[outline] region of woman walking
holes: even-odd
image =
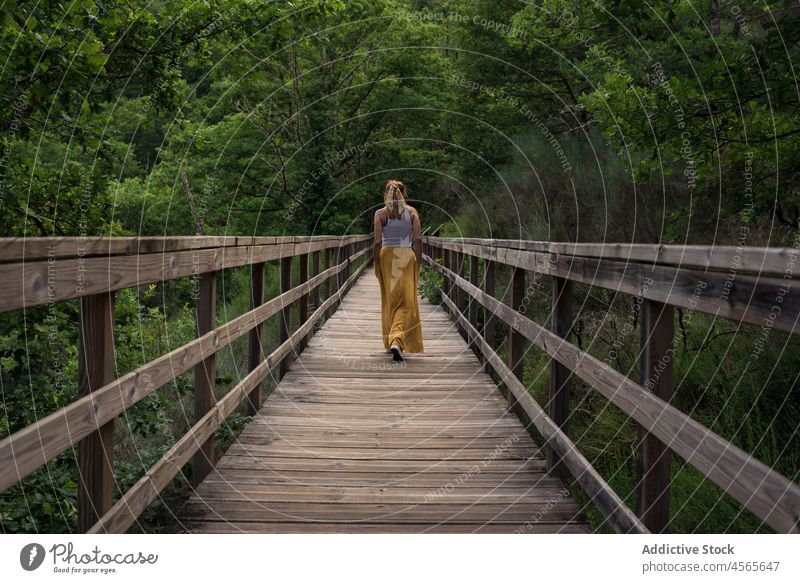
[[[405,186],[401,181],[389,180],[386,184],[384,192],[384,207],[376,211],[374,218],[374,258],[375,272],[380,284],[382,312],[382,329],[384,348],[391,353],[395,361],[402,361],[404,352],[414,353],[424,352],[417,294],[422,251],[422,242],[419,216],[416,210],[405,202]]]

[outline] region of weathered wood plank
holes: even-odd
[[[298,275],[298,286],[304,283],[308,280],[309,254],[303,254],[299,256]],[[309,294],[303,294],[298,301],[299,306],[298,325],[302,325],[308,318]],[[298,353],[304,349],[306,344],[306,338],[304,337],[299,340],[297,348]],[[345,269],[346,272],[349,268],[349,262],[348,265]]]
[[[509,322],[508,347],[509,367],[520,383],[524,383],[524,362],[523,358],[524,352],[524,336],[515,329],[515,322]],[[525,270],[512,267],[511,274],[511,308],[517,313],[522,307],[525,291]],[[508,391],[507,395],[509,407],[518,417],[522,418],[522,410],[517,402],[513,391]],[[462,294],[463,290],[456,285]]]
[[[73,257],[28,261],[21,263],[0,263],[0,312],[4,312],[67,300],[73,298],[126,288],[240,266],[294,256],[301,250],[331,247],[332,242],[304,243],[300,244],[281,242],[272,245],[235,246],[161,252],[133,255]]]
[[[798,250],[790,247],[748,247],[726,246],[605,243],[568,243],[503,239],[481,239],[467,238],[461,239],[424,237],[424,241],[434,248],[441,248],[442,244],[466,245],[534,251],[559,255],[608,259],[692,268],[772,275],[783,276],[787,269],[798,262]]]
[[[284,522],[288,518],[312,522],[337,520],[353,522],[377,521],[397,523],[473,523],[478,522],[486,524],[511,523],[518,524],[540,514],[546,514],[549,521],[573,522],[580,519],[580,509],[571,499],[562,497],[558,502],[549,506],[547,502],[529,502],[513,504],[452,504],[431,502],[426,504],[358,504],[298,502],[280,502],[260,503],[256,501],[213,501],[213,513],[218,520],[250,522]],[[191,500],[181,509],[181,519],[196,520],[209,516],[209,505],[202,500]]]
[[[111,292],[82,298],[79,325],[79,397],[90,397],[113,379],[115,371],[114,351],[115,347],[114,330],[115,295]],[[80,532],[86,532],[113,504],[114,468],[114,424],[112,420],[94,425],[94,430],[80,441],[78,455],[78,527]],[[17,466],[9,464],[4,466],[4,474],[13,474],[9,469]],[[17,469],[15,473],[19,476],[24,470]]]
[[[300,522],[245,523],[230,521],[203,521],[185,521],[180,529],[194,533],[258,533],[263,534],[288,533],[384,533],[409,534],[414,533],[487,534],[518,533],[525,534],[588,533],[592,530],[582,523],[547,522],[543,521],[535,523],[484,524],[480,522],[455,524],[448,523],[432,524],[396,524],[389,522],[382,523]]]
[[[291,312],[292,302],[285,302],[281,310],[279,326],[279,337],[281,343],[285,342],[290,336],[292,331]],[[292,287],[292,257],[286,257],[280,260],[280,289],[282,295]],[[280,365],[279,374],[278,378],[282,378],[285,374],[288,368],[288,361],[284,360]]]
[[[212,407],[215,400],[216,356],[216,350],[204,355],[202,360],[194,367],[194,418],[196,423],[203,419]],[[200,274],[195,304],[196,308],[196,330],[198,339],[216,328],[216,299],[217,277],[216,272]],[[212,435],[203,442],[198,444],[198,448],[193,457],[192,482],[194,486],[199,485],[212,468],[215,454],[215,443]]]
[[[279,237],[213,236],[153,236],[131,237],[118,236],[110,237],[85,237],[70,236],[66,237],[0,237],[0,262],[31,261],[39,259],[101,256],[132,255],[240,246],[284,245],[305,244],[303,249],[321,249],[332,246],[338,246],[341,236]],[[369,240],[372,235],[353,235],[345,237],[353,241]]]
[[[791,276],[800,257],[800,250],[789,249],[784,268],[779,277],[771,275],[749,275],[738,272],[730,273],[707,271],[691,268],[554,254],[508,248],[477,245],[445,240],[436,242],[446,248],[462,249],[466,253],[515,267],[636,296],[688,309],[696,310],[734,321],[772,328],[792,333],[800,332],[800,291],[790,286]]]
[[[639,426],[637,441],[636,480],[636,512],[652,532],[661,533],[666,532],[670,517],[669,490],[671,471],[672,453],[666,445],[644,427]],[[674,313],[672,307],[646,299],[641,305],[641,333],[640,384],[660,399],[666,402],[671,401],[673,390],[673,351],[674,328],[673,321]]]
[[[546,474],[546,460],[516,417],[508,413],[505,400],[442,310],[422,301],[420,305],[427,353],[408,354],[403,367],[385,366],[393,362],[381,344],[379,286],[371,273],[359,280],[353,292],[341,298],[341,304],[291,367],[258,413],[179,514],[181,523],[195,525],[205,532],[223,532],[225,523],[246,524],[256,532],[339,532],[351,524],[376,526],[375,532],[423,532],[447,525],[468,531],[494,528],[498,532],[576,528],[588,531],[585,518],[559,480]]]
[[[556,360],[552,360],[550,366],[548,415],[567,435],[569,414],[569,393],[568,380],[571,372]],[[571,299],[572,287],[570,282],[562,278],[554,278],[552,292],[551,327],[554,334],[568,342],[572,324],[572,303]],[[553,448],[548,448],[548,469],[560,478],[565,479],[567,471],[558,454]]]
[[[250,280],[250,303],[251,311],[255,310],[264,303],[264,293],[265,263],[258,263],[252,265]],[[254,370],[264,357],[263,340],[263,324],[258,324],[250,331],[248,348],[249,370]],[[245,414],[249,416],[255,415],[262,405],[263,397],[263,383],[258,383],[251,392],[246,402]],[[318,289],[318,286],[313,289]]]

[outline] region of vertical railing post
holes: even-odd
[[[661,441],[640,426],[638,432],[636,474],[636,513],[652,533],[665,533],[670,518],[669,499],[669,488],[671,473],[671,450]],[[640,384],[661,400],[669,403],[673,392],[673,340],[674,336],[673,307],[646,298],[641,305],[641,337]]]
[[[319,275],[321,266],[320,257],[321,252],[318,250],[311,253],[311,271],[310,278],[313,278]],[[321,297],[320,290],[321,286],[317,285],[310,293],[310,311],[314,312],[320,306],[321,302],[320,297]],[[321,325],[321,321],[318,319],[314,326],[315,331]],[[314,331],[310,331],[306,338],[306,343],[307,343]]]
[[[194,367],[194,388],[195,422],[199,421],[214,405],[215,397],[214,393],[216,372],[216,353],[211,353],[201,362]],[[213,271],[200,274],[199,279],[199,286],[196,299],[196,329],[198,337],[203,335],[214,329],[216,325],[216,299],[217,273]],[[213,468],[213,464],[215,445],[212,435],[200,447],[193,457],[192,485],[197,487]]]
[[[321,251],[318,250],[313,252],[312,257],[312,278],[319,275],[321,266],[320,257]],[[311,294],[311,301],[314,311],[320,306],[320,286],[316,286]]]
[[[524,338],[522,334],[515,330],[515,326],[517,323],[517,314],[515,314],[513,323],[509,327],[509,367],[520,382],[523,382],[523,344]],[[517,267],[513,267],[511,279],[511,307],[518,313],[523,302],[525,279],[525,270]],[[522,410],[513,394],[509,389],[507,397],[510,409],[521,418],[522,416]]]
[[[292,286],[292,256],[280,258],[280,293],[282,294],[290,290]],[[291,313],[292,301],[284,304],[281,311],[280,324],[280,345],[289,339],[291,332]],[[289,362],[289,355],[282,359],[279,368],[279,378],[283,378],[288,370]]]
[[[348,267],[348,278],[352,276],[355,271],[357,267],[356,259],[349,258],[358,251],[358,242],[353,242],[349,244],[348,255],[349,260]]]
[[[350,257],[352,254],[352,243],[347,243],[345,246],[345,256],[344,258],[347,264],[345,271],[345,276],[344,280],[346,281],[352,274],[352,267]]]
[[[362,251],[368,247],[367,242],[368,241],[362,241],[359,245],[358,251]],[[360,261],[362,265],[368,261],[368,254],[365,253],[361,258]]]
[[[255,309],[264,302],[264,294],[265,262],[251,264],[250,300],[251,309]],[[249,336],[249,371],[254,370],[262,361],[264,357],[263,348],[263,330],[264,326],[263,322],[250,331]],[[246,415],[253,416],[260,410],[262,403],[262,397],[263,381],[257,384],[249,394],[246,400]]]
[[[338,287],[341,289],[348,276],[349,270],[349,256],[348,252],[349,250],[349,246],[347,243],[343,243],[340,248],[341,249],[340,256],[340,263],[344,262],[344,267],[341,273],[340,282]],[[337,303],[337,310],[341,303],[341,296],[339,301]]]
[[[348,244],[348,278],[355,272],[356,266],[355,261],[349,257],[354,254],[357,250],[357,242],[352,242]]]
[[[308,281],[308,273],[309,253],[304,253],[299,256],[299,269],[298,286],[302,285]],[[298,327],[302,326],[308,319],[308,312],[309,294],[304,292],[298,300],[299,306],[299,316]],[[298,341],[298,345],[296,349],[297,353],[301,352],[305,347],[308,339],[304,337]]]
[[[340,240],[337,257],[337,263],[341,264],[341,263],[345,261],[347,256],[346,251],[346,245]],[[341,289],[342,286],[347,276],[347,267],[346,262],[341,272],[340,270],[339,277],[337,283],[337,290]],[[337,302],[337,310],[338,308],[339,302]]]
[[[115,376],[114,347],[114,320],[115,298],[114,291],[81,297],[80,302],[79,337],[79,385],[78,396],[82,397],[113,381]],[[113,505],[114,468],[114,421],[110,420],[79,442],[78,455],[78,529],[85,534]]]
[[[478,331],[478,312],[479,302],[470,296],[467,297],[468,305],[468,315],[470,324]],[[469,280],[471,284],[477,287],[479,284],[479,260],[477,256],[473,255],[469,255],[470,261],[470,265]],[[478,350],[478,356],[479,360],[482,360],[482,352]]]
[[[341,265],[344,259],[345,249],[341,237],[338,243],[336,255],[336,264]],[[341,271],[338,272],[336,280],[336,286],[335,293],[341,289],[345,276],[346,267],[343,267]],[[341,302],[341,296],[334,303],[334,307],[337,311]]]
[[[484,322],[483,331],[484,337],[488,345],[492,350],[496,350],[497,346],[496,333],[496,319],[494,313],[484,307],[483,311],[484,315]],[[494,261],[486,259],[484,262],[484,270],[483,291],[488,296],[494,297],[495,289],[495,270],[496,264]],[[485,365],[485,370],[487,374],[491,374],[492,370],[491,366],[487,361]]]
[[[449,270],[452,270],[451,252],[449,249],[439,248],[443,259],[443,266]],[[449,299],[453,300],[452,291],[453,287],[449,277],[443,277],[443,292]]]
[[[329,269],[335,265],[335,258],[336,248],[330,247],[325,250],[325,270]],[[334,290],[334,285],[337,279],[338,275],[333,275],[326,280],[325,287],[325,300],[329,299],[332,295]],[[333,311],[333,306],[331,305],[326,309],[325,316],[326,321],[330,317]]]
[[[548,415],[565,433],[568,428],[568,410],[569,394],[568,381],[570,374],[570,370],[554,359],[550,360]],[[559,337],[568,342],[572,325],[571,282],[563,278],[553,277],[551,314],[552,324],[552,331]],[[551,446],[547,448],[547,470],[563,480],[567,478],[569,473],[561,458]]]
[[[460,251],[456,253],[455,257],[456,265],[455,263],[456,270],[455,270],[459,277],[463,278],[465,274],[464,271],[464,254]],[[463,314],[465,313],[464,290],[458,285],[456,292],[456,303],[459,313]]]

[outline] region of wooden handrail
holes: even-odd
[[[328,238],[316,241],[296,241],[294,237],[275,238],[266,244],[259,241],[249,244],[255,238],[243,238],[248,244],[234,244],[218,247],[186,248],[191,241],[183,239],[173,242],[171,251],[151,251],[136,254],[133,250],[134,240],[124,246],[114,245],[113,239],[95,242],[95,249],[104,245],[114,249],[114,253],[83,256],[74,254],[75,241],[69,240],[61,243],[70,251],[43,260],[39,242],[35,246],[34,260],[25,252],[24,259],[19,259],[28,244],[26,239],[14,239],[0,244],[0,313],[157,282],[290,257],[324,249],[338,248],[350,243],[367,241],[370,235],[360,235],[334,239]]]
[[[0,263],[30,261],[39,259],[131,255],[137,255],[213,248],[274,245],[290,245],[332,243],[334,247],[344,241],[353,241],[362,240],[365,235],[332,236],[145,236],[137,237],[123,236],[107,237],[103,236],[89,237],[14,237],[0,238]]]
[[[442,273],[452,289],[462,290],[483,308],[486,322],[496,319],[509,326],[510,331],[522,335],[552,358],[551,368],[561,366],[579,377],[635,420],[646,433],[652,435],[699,470],[756,515],[779,532],[800,532],[800,487],[661,399],[650,387],[645,388],[569,342],[567,334],[545,329],[514,308],[503,303],[458,274],[450,265],[449,256],[461,252],[484,259],[488,265],[503,264],[515,270],[531,267],[565,280],[592,283],[585,271],[572,272],[543,263],[544,254],[502,247],[498,244],[486,246],[455,240],[428,237],[423,240],[429,253],[423,255],[425,264]],[[443,295],[443,300],[491,367],[498,373],[549,443],[554,455],[548,457],[548,465],[552,470],[562,460],[583,487],[587,486],[575,472],[581,469],[564,444],[565,432],[558,430],[559,420],[548,417],[527,393],[518,375],[509,375],[511,367],[499,361],[492,345],[477,334],[463,310],[453,299],[453,291]],[[663,505],[668,503],[667,495],[655,505],[648,504],[638,509],[644,516],[645,525],[652,531],[663,531],[668,517]],[[651,325],[643,336],[644,368],[651,366],[654,356],[673,340],[657,336],[650,338]],[[661,379],[661,390],[671,390],[671,377],[665,373]],[[430,254],[444,251],[445,265],[438,264]],[[755,278],[758,286],[767,279],[766,285],[772,292],[776,283],[766,278]],[[780,257],[796,257],[795,251],[781,250]],[[797,331],[793,322],[776,328]],[[672,332],[672,328],[662,324],[653,330]],[[665,312],[662,305],[662,319],[671,319],[671,312]],[[658,480],[669,481],[669,473],[658,475]],[[745,320],[746,313],[739,310],[740,322]],[[763,292],[755,286],[752,291],[756,296]],[[609,509],[597,504],[607,517]],[[645,439],[640,447],[653,447]],[[620,527],[625,531],[631,525],[624,523]],[[782,308],[789,301],[784,294]],[[551,385],[551,406],[554,393]],[[653,489],[652,479],[647,488]],[[591,493],[597,491],[594,483]]]
[[[453,238],[431,237],[423,237],[425,242],[439,241],[458,244],[466,244],[492,248],[503,248],[538,252],[547,254],[620,260],[633,262],[707,270],[727,271],[734,267],[736,272],[784,276],[787,265],[800,259],[800,250],[792,247],[742,247],[732,246],[601,243],[569,243],[507,239]]]
[[[531,251],[487,244],[466,243],[459,239],[447,239],[426,237],[423,244],[459,253],[464,253],[512,267],[612,290],[684,308],[697,310],[730,320],[752,324],[762,324],[768,321],[772,328],[792,333],[800,332],[800,289],[787,287],[788,275],[800,267],[800,251],[792,248],[780,248],[771,256],[770,264],[774,270],[779,258],[785,258],[782,277],[752,275],[739,268],[734,274],[718,271],[692,269],[656,263],[554,254],[549,252]],[[708,251],[708,263],[719,264],[714,251]],[[772,311],[779,302],[781,318],[775,318]],[[750,265],[756,260],[742,250],[741,257],[749,257]]]
[[[5,490],[75,444],[99,439],[98,428],[109,428],[116,417],[181,374],[212,359],[218,351],[250,331],[250,374],[218,403],[204,402],[196,406],[198,416],[192,431],[181,438],[164,458],[119,502],[141,508],[136,515],[125,514],[128,527],[161,490],[151,490],[157,483],[162,489],[192,456],[209,459],[213,451],[212,433],[245,397],[251,414],[261,405],[261,381],[277,366],[283,367],[290,353],[300,351],[315,322],[330,315],[349,286],[371,258],[371,234],[342,237],[208,237],[93,239],[89,245],[95,254],[111,249],[116,255],[83,258],[70,256],[81,242],[74,238],[61,239],[54,244],[61,254],[58,261],[18,261],[20,257],[38,256],[46,244],[46,240],[0,240],[0,259],[13,262],[0,264],[7,289],[17,288],[16,299],[3,296],[1,312],[39,304],[38,289],[30,288],[27,300],[18,288],[40,280],[42,264],[55,263],[50,272],[62,273],[81,263],[88,276],[83,289],[48,294],[47,303],[80,296],[83,305],[108,296],[112,301],[97,305],[113,307],[113,291],[151,281],[163,281],[189,275],[205,274],[210,282],[217,270],[242,265],[253,265],[250,277],[263,279],[265,261],[277,259],[287,263],[297,254],[304,269],[297,286],[287,285],[279,296],[263,302],[263,281],[251,282],[251,310],[218,327],[200,331],[196,339],[114,380],[97,381],[101,376],[90,376],[81,398],[0,441],[0,491]],[[258,329],[269,317],[288,312],[288,307],[316,292],[325,284],[325,298],[310,316],[302,311],[298,329],[292,332],[287,321],[287,336],[278,348],[265,358]],[[113,477],[106,472],[90,478],[78,499],[82,508],[80,530],[86,531],[111,509],[110,495]],[[81,448],[81,467],[109,469],[113,461],[99,458],[108,447]],[[103,326],[107,319],[104,307],[99,313],[103,318],[87,319],[81,330],[90,340],[109,326]],[[308,254],[324,251],[329,255],[325,270],[308,278]],[[90,341],[81,347],[80,360],[92,365],[94,350],[113,348],[113,334],[97,347]],[[198,320],[213,324],[213,286],[202,304],[198,304]],[[196,400],[202,398],[197,388],[213,382],[213,373],[196,376]],[[170,266],[169,270],[138,272],[136,262],[151,266]],[[121,524],[114,514],[105,519],[102,526]],[[340,262],[334,265],[332,260],[337,250],[345,252]],[[127,255],[145,245],[148,254]],[[197,263],[187,270],[187,253]],[[193,244],[214,246],[188,251]],[[354,262],[368,260],[353,271]],[[159,244],[172,251],[158,251]],[[339,279],[342,273],[350,274],[346,279]],[[206,394],[214,386],[205,386]]]

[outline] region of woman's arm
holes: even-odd
[[[375,212],[374,221],[373,257],[374,263],[374,272],[377,277],[379,273],[380,261],[380,252],[382,244],[382,223],[380,215],[380,209]]]
[[[415,208],[411,214],[412,230],[412,237],[414,249],[416,256],[418,265],[421,266],[422,262],[422,240],[420,219]]]

